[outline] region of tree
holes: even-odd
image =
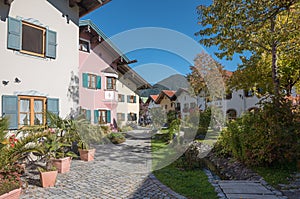
[[[225,93],[224,89],[225,83],[228,79],[227,71],[224,70],[222,65],[214,60],[212,57],[203,51],[197,55],[194,61],[194,66],[190,66],[191,73],[187,74],[187,78],[193,91],[196,95],[200,95],[208,100],[221,99]]]
[[[252,55],[248,58],[242,56],[242,69],[246,68],[255,67],[258,71],[251,69],[239,73],[249,75],[251,70],[257,74],[256,78],[260,77],[259,72],[265,71],[264,78],[269,79],[271,76],[272,89],[270,89],[275,96],[280,96],[282,88],[280,81],[288,82],[290,86],[297,83],[298,79],[294,78],[291,80],[287,78],[288,74],[295,73],[295,71],[289,69],[288,65],[297,64],[293,61],[300,59],[299,45],[300,37],[300,24],[299,9],[300,5],[299,0],[263,0],[259,1],[249,0],[224,0],[222,1],[214,0],[212,4],[208,6],[198,6],[199,22],[204,28],[195,34],[201,36],[200,42],[208,47],[216,45],[220,51],[215,54],[220,58],[225,57],[230,60],[235,53],[242,54],[247,52]],[[299,73],[299,67],[294,67]]]

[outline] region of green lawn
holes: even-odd
[[[183,168],[181,160],[177,160],[177,161],[161,169],[153,171],[153,173],[157,178],[161,182],[176,192],[186,197],[193,199],[214,199],[218,197],[212,185],[208,181],[206,174],[200,169],[189,170]],[[154,152],[167,150],[167,144],[159,140],[152,140],[151,143],[152,149],[152,153],[156,158],[153,158],[153,168],[159,164],[157,161],[163,160],[166,154],[165,152],[161,154]],[[161,158],[157,158],[157,157],[161,156]]]
[[[292,176],[291,175],[292,173],[297,171],[296,165],[295,163],[293,164],[285,165],[269,167],[256,167],[252,168],[252,169],[265,179],[266,182],[271,185],[275,188],[279,188],[278,185],[279,184],[284,184],[288,183],[288,178]]]
[[[162,169],[153,172],[157,179],[164,184],[176,192],[188,198],[195,199],[214,199],[218,197],[212,185],[208,181],[206,174],[200,169],[190,170],[186,170],[177,167],[177,162],[176,162]]]

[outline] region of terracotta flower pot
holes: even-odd
[[[0,195],[0,199],[19,199],[21,194],[22,189],[20,188],[16,189],[15,189],[9,192],[2,195]]]
[[[71,159],[70,157],[64,157],[66,158],[54,159],[50,160],[52,161],[52,165],[57,168],[59,174],[60,173],[65,173],[70,171]]]
[[[42,186],[43,187],[50,187],[55,185],[57,175],[58,171],[57,170],[55,171],[50,171],[44,172],[40,172],[40,178]]]
[[[87,161],[91,161],[94,160],[95,149],[91,149],[87,150],[79,149],[80,156],[81,160]]]

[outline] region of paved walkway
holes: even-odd
[[[275,199],[284,198],[280,192],[272,191],[271,190],[267,188],[259,182],[249,181],[232,181],[228,180],[230,181],[219,181],[218,183],[221,189],[225,195],[227,199],[242,199],[240,198],[247,199]]]
[[[49,188],[41,188],[40,186],[30,185],[22,195],[21,198],[25,199],[38,198],[56,199],[71,198],[101,198],[105,199],[122,198],[132,198],[136,199],[153,198],[157,199],[162,198],[185,198],[163,185],[150,173],[151,163],[151,156],[150,139],[147,135],[147,131],[137,130],[131,133],[132,137],[128,138],[126,142],[120,145],[102,145],[96,146],[96,151],[95,160],[91,162],[85,162],[73,159],[70,172],[63,174],[59,174],[55,187]],[[39,184],[39,176],[37,172],[29,180],[29,184]]]

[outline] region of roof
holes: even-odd
[[[155,101],[156,103],[160,103],[164,96],[167,96],[171,101],[172,99],[172,98],[176,92],[177,91],[169,90],[162,90]]]
[[[121,82],[124,78],[124,80],[128,78],[129,79],[135,84],[138,89],[145,88],[151,88],[151,85],[138,74],[132,69],[131,69],[128,65],[128,63],[132,62],[119,50],[103,32],[90,20],[80,20],[79,25],[79,27],[83,27],[88,26],[92,29],[104,40],[101,44],[103,43],[103,47],[107,48],[111,48],[106,50],[113,51],[115,55],[116,54],[122,59],[124,63],[122,64],[117,65],[115,69],[119,74],[117,75],[121,76],[121,75],[125,76],[125,77],[120,79]],[[130,88],[131,90],[135,90],[134,88]]]
[[[108,67],[106,68],[100,72],[108,73],[117,74],[118,75],[117,71],[115,71],[112,67]]]
[[[164,92],[166,96],[167,95],[169,98],[173,97],[173,96],[176,92],[177,91],[170,90],[162,90],[163,94]]]
[[[146,103],[150,103],[150,99],[151,100],[155,102],[157,99],[159,95],[150,95],[147,100]]]
[[[122,56],[125,61],[127,62],[131,61],[114,45],[104,33],[104,32],[99,29],[92,21],[88,19],[89,20],[80,20],[79,23],[79,27],[88,26],[90,26],[99,36],[105,40],[105,42],[109,44],[109,46],[121,56]]]
[[[234,74],[233,73],[232,71],[224,70],[224,74],[226,77],[230,77]]]
[[[112,0],[69,0],[69,4],[71,8],[72,7],[76,4],[78,5],[79,9],[79,17],[81,17],[89,13],[98,8],[111,1]]]

